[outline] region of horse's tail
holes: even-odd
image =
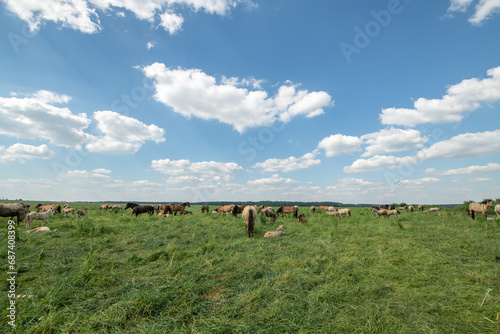
[[[472,208],[472,210],[470,210],[471,216],[471,217],[474,221],[475,217],[475,212]]]
[[[248,236],[249,238],[253,236],[253,231],[254,223],[256,219],[256,218],[254,214],[255,213],[254,210],[249,210],[248,213],[248,227],[247,225],[248,231]]]
[[[237,217],[238,209],[238,205],[235,205],[232,211],[232,215],[236,217]]]

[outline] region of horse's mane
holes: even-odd
[[[491,201],[493,200],[490,199],[486,199],[481,202],[479,203],[482,204],[486,204]]]

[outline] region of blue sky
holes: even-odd
[[[346,203],[453,203],[499,197],[500,187],[500,6],[496,0],[456,0],[433,2],[404,0],[370,1],[144,0],[139,2],[123,0],[22,1],[2,0],[0,10],[0,117],[0,198],[52,201],[144,201],[167,202],[284,200],[289,201],[336,201]]]

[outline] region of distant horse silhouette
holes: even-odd
[[[202,205],[201,209],[201,213],[209,212],[209,206],[207,205]]]

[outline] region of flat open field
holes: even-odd
[[[401,214],[398,221],[393,217],[376,219],[370,208],[352,208],[352,219],[338,219],[318,212],[312,214],[308,208],[299,208],[307,217],[307,222],[298,224],[292,217],[278,218],[274,225],[269,225],[269,218],[257,218],[253,239],[248,239],[242,218],[201,213],[200,207],[187,208],[195,214],[166,218],[144,214],[137,218],[130,216],[130,210],[114,213],[98,210],[98,204],[85,204],[89,209],[86,218],[78,223],[74,217],[51,216],[45,224],[57,232],[25,233],[24,223],[17,227],[16,254],[16,333],[331,333],[496,333],[500,308],[500,237],[500,220],[470,219],[462,209],[443,209],[441,215],[419,212]],[[2,277],[0,333],[12,332],[7,322],[8,284]],[[7,228],[0,233],[0,271],[3,278],[9,272]],[[285,237],[268,239],[262,237],[266,231],[274,230],[284,224]],[[8,218],[0,218],[0,223],[6,226]],[[35,221],[31,228],[40,226],[41,221]],[[84,204],[70,204],[76,208],[83,208]]]

